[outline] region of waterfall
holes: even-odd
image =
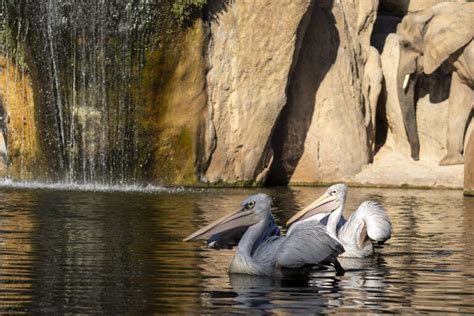
[[[50,170],[47,177],[70,183],[134,183],[137,179],[137,165],[136,98],[134,94],[134,87],[140,79],[145,62],[146,51],[150,48],[157,3],[146,0],[118,0],[114,1],[98,0],[63,0],[29,1],[3,0],[0,15],[3,21],[0,25],[0,50],[5,52],[5,26],[12,35],[8,38],[25,39],[25,47],[20,57],[13,60],[17,65],[22,58],[28,66],[28,74],[32,77],[39,142]]]

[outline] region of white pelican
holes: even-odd
[[[383,243],[391,237],[392,227],[390,220],[386,212],[381,205],[373,201],[366,201],[362,202],[356,211],[352,213],[347,222],[342,215],[345,203],[347,190],[347,186],[343,184],[337,184],[330,187],[322,196],[289,219],[286,225],[289,225],[316,219],[326,226],[329,233],[343,244],[345,251],[342,255],[344,257],[354,257],[361,258],[369,256],[373,254],[373,247],[372,242]]]
[[[268,195],[261,193],[249,197],[242,202],[239,210],[215,221],[185,238],[183,241],[188,241],[200,239],[208,239],[208,245],[213,246],[217,245],[224,246],[232,246],[238,239],[237,251],[230,265],[229,272],[254,275],[280,275],[309,272],[308,268],[322,264],[333,264],[339,276],[345,272],[335,257],[344,252],[343,246],[327,232],[326,228],[317,221],[307,221],[295,224],[291,232],[284,236],[279,236],[279,230],[271,213],[271,199]]]

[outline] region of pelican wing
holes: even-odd
[[[291,226],[294,226],[289,234],[285,237],[278,250],[276,261],[281,267],[288,268],[296,268],[308,265],[316,265],[323,262],[331,262],[340,254],[344,252],[344,248],[337,240],[330,236],[325,227],[315,220],[310,221],[296,222]]]
[[[370,239],[375,241],[382,242],[386,241],[391,237],[392,229],[392,225],[387,213],[383,207],[379,204],[375,202],[371,201],[364,201],[359,208],[365,208],[367,213],[366,220],[365,220],[367,227],[367,234]]]
[[[338,234],[340,240],[345,241],[356,241],[359,247],[363,245],[369,239],[373,241],[382,242],[386,241],[391,237],[392,229],[392,224],[384,208],[379,204],[373,201],[364,201],[354,213],[350,217],[345,224],[340,230]]]

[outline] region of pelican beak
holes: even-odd
[[[308,218],[320,213],[332,212],[339,207],[339,203],[336,196],[331,196],[326,192],[320,197],[309,205],[297,213],[288,220],[286,224],[288,226],[297,221],[300,221]]]
[[[250,226],[256,224],[260,219],[253,211],[240,209],[209,224],[203,228],[197,231],[183,239],[184,242],[189,241],[208,238],[213,235],[219,233],[235,228],[240,227]]]
[[[407,89],[410,78],[410,74],[406,74],[404,78],[403,87],[402,87],[405,92],[406,92],[406,87]]]

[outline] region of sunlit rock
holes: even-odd
[[[470,195],[474,196],[474,134],[472,130],[467,134],[468,138],[467,145],[464,152],[465,160],[464,166],[465,170],[464,175],[464,191],[466,195]]]
[[[369,52],[367,61],[365,65],[364,72],[363,88],[365,108],[365,127],[366,127],[368,143],[371,160],[375,150],[376,130],[377,129],[376,122],[377,105],[382,87],[383,76],[380,55],[375,47],[371,46]]]
[[[403,122],[397,92],[396,79],[399,54],[399,49],[397,35],[394,33],[387,36],[381,57],[384,80],[384,95],[381,121],[386,123],[385,129],[379,128],[379,151],[375,154],[374,163],[363,167],[361,172],[353,176],[345,176],[346,181],[367,185],[410,186],[462,188],[463,170],[463,165],[443,167],[438,165],[439,160],[443,155],[445,150],[447,127],[447,96],[446,89],[449,89],[449,81],[441,74],[435,74],[429,77],[425,76],[421,78],[418,85],[417,120],[420,142],[420,161],[413,161],[410,156],[410,149]]]
[[[375,2],[368,8],[366,3],[360,7],[358,3],[350,1],[333,2],[329,1],[324,3],[316,2],[288,88],[288,101],[282,113],[272,141],[275,155],[269,178],[269,183],[309,183],[341,180],[344,175],[357,173],[368,161],[369,155],[364,115],[366,104],[363,103],[363,73],[370,46],[369,39],[377,6]]]
[[[306,28],[304,16],[310,4],[310,0],[286,1],[230,1],[224,9],[219,11],[210,24],[210,45],[208,53],[209,72],[207,74],[207,87],[209,114],[206,155],[210,161],[204,179],[211,182],[252,182],[258,179],[265,179],[273,155],[270,145],[270,139],[277,119],[287,99],[286,93],[288,78],[298,50],[297,43],[302,31]]]

